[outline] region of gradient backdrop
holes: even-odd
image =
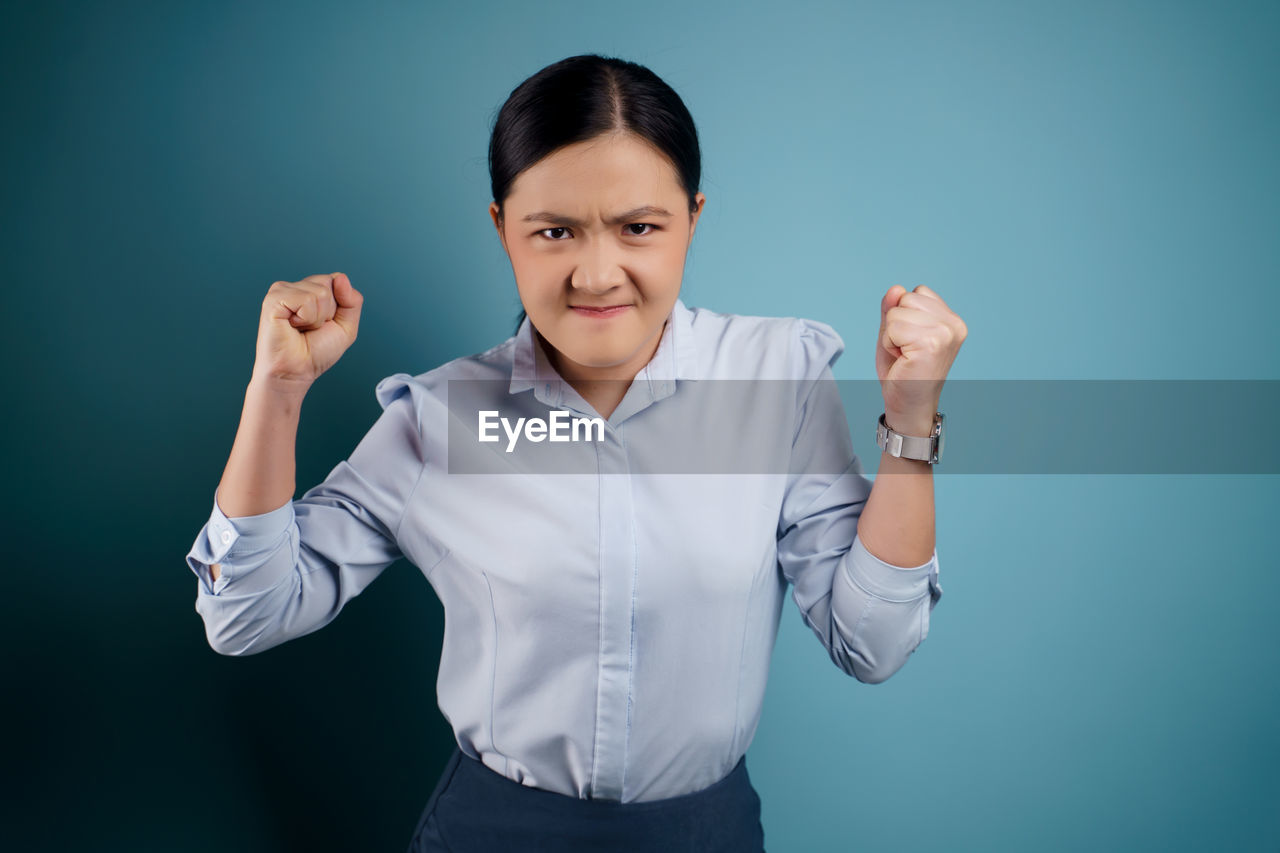
[[[489,124],[511,88],[542,66],[572,53],[603,52],[647,64],[682,94],[701,130],[708,201],[685,271],[685,303],[733,313],[802,316],[829,321],[849,344],[836,377],[873,379],[879,298],[893,283],[934,287],[971,330],[951,378],[1279,379],[1280,13],[1266,2],[541,3],[8,2],[0,8],[3,114],[4,574],[5,848],[146,851],[402,851],[453,742],[434,695],[443,613],[417,568],[401,560],[325,629],[255,657],[221,658],[207,646],[184,556],[207,516],[238,422],[263,296],[272,281],[343,270],[366,296],[359,341],[307,397],[298,441],[298,495],[347,456],[380,413],[372,389],[387,374],[423,371],[504,340],[519,308],[511,271],[487,217]],[[1280,850],[1277,603],[1280,576],[1270,543],[1280,490],[1277,476],[944,476],[936,477],[942,599],[923,647],[884,685],[863,685],[838,671],[788,600],[761,725],[748,754],[771,851]],[[1209,416],[1204,444],[1275,442],[1276,422],[1224,423]],[[869,447],[878,410],[850,414],[859,447]],[[952,424],[950,437],[997,428],[1017,437],[1018,423]]]

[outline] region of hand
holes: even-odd
[[[876,350],[876,371],[882,386],[887,424],[896,431],[905,435],[924,436],[930,434],[945,378],[967,334],[967,326],[934,291],[922,284],[909,293],[899,285],[893,285],[882,299],[880,332]]]
[[[263,302],[253,379],[283,389],[305,392],[318,377],[336,362],[356,338],[363,298],[342,272],[329,275],[313,275],[296,282],[277,281],[272,284]]]

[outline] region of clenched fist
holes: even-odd
[[[296,282],[275,281],[263,301],[253,375],[255,380],[305,392],[316,379],[336,362],[356,338],[363,297],[351,284],[347,276],[340,272],[327,275],[313,275]]]
[[[875,363],[885,402],[885,419],[890,427],[906,435],[929,436],[946,377],[967,334],[967,325],[931,288],[921,285],[909,292],[900,285],[893,285],[882,298],[880,330],[876,348]]]

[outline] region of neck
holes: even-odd
[[[666,327],[665,322],[633,355],[624,362],[612,365],[598,366],[582,365],[567,358],[552,346],[534,329],[535,336],[552,365],[560,376],[570,383],[579,382],[629,382],[652,358],[657,350]]]
[[[582,365],[564,357],[534,329],[535,338],[559,375],[575,389],[599,414],[607,419],[621,401],[635,376],[652,358],[657,350],[666,327],[666,322],[631,358],[617,365],[597,366]]]

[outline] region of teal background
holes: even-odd
[[[206,518],[234,436],[253,360],[259,308],[271,281],[342,270],[366,296],[359,340],[307,397],[298,442],[298,495],[347,456],[379,414],[373,386],[391,372],[420,372],[505,339],[519,310],[512,274],[488,218],[487,140],[492,118],[510,90],[533,71],[572,53],[604,52],[647,64],[683,96],[701,132],[707,205],[686,266],[684,301],[732,313],[804,316],[831,322],[848,344],[837,378],[873,378],[879,299],[892,284],[929,284],[965,321],[970,331],[951,378],[1278,378],[1280,11],[1263,2],[476,3],[9,2],[0,7],[3,66],[3,302],[5,393],[5,831],[16,849],[402,851],[453,742],[434,695],[443,612],[415,567],[400,561],[323,630],[255,657],[221,658],[207,647],[185,554]],[[1280,488],[1275,476],[945,476],[936,477],[941,599],[924,645],[888,683],[864,686],[837,670],[788,601],[762,721],[748,755],[771,851],[1280,850],[1280,655],[1273,625],[1280,578],[1270,545]],[[1274,441],[1275,423],[1220,423],[1204,441]]]

